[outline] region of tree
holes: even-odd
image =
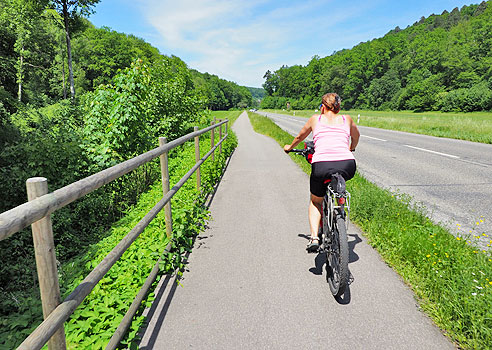
[[[79,13],[88,16],[94,12],[91,8],[101,0],[52,0],[52,3],[56,10],[62,15],[63,19],[65,33],[66,39],[67,51],[67,55],[69,75],[70,89],[72,99],[76,98],[75,97],[75,91],[73,70],[72,65],[72,61],[71,42],[69,26],[69,20],[77,17]]]
[[[9,25],[10,21],[5,11],[0,11],[0,50],[1,54],[0,67],[0,105],[3,111],[16,94],[16,83],[15,74],[16,54],[14,50],[14,47],[16,39],[15,33]],[[0,4],[3,4],[4,0],[0,0]],[[0,118],[3,119],[1,113],[0,114]]]
[[[72,40],[72,48],[77,53],[74,57],[74,65],[77,65],[85,74],[86,84],[86,88],[90,90],[97,88],[101,84],[108,84],[118,71],[129,67],[136,58],[140,58],[146,63],[151,64],[162,57],[155,48],[137,37],[114,31],[107,27],[95,28],[91,23],[84,19],[87,23],[83,33]]]
[[[18,56],[17,61],[15,66],[16,70],[16,82],[18,86],[17,96],[18,102],[22,101],[23,86],[25,78],[25,68],[26,64],[34,65],[25,61],[34,55],[32,35],[34,31],[39,30],[39,22],[41,14],[47,3],[46,1],[26,0],[3,0],[2,5],[3,9],[2,16],[7,16],[10,27],[15,34],[15,39],[14,50]]]
[[[278,79],[278,75],[276,73],[272,73],[270,70],[266,70],[268,71],[264,74],[263,78],[266,79],[265,83],[263,84],[263,88],[264,88],[268,95],[273,95],[276,91],[278,88],[279,83]]]
[[[475,11],[473,15],[474,16],[478,16],[485,12],[488,6],[487,2],[486,1],[482,1],[478,6]]]
[[[388,103],[397,93],[401,88],[401,84],[396,72],[391,70],[389,70],[384,76],[379,79],[373,80],[367,91],[366,97],[367,99],[367,106],[371,108],[384,108]]]

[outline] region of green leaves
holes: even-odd
[[[65,325],[68,348],[88,348],[95,349],[104,348],[108,342],[168,242],[165,232],[164,212],[160,212],[152,222],[97,285]],[[160,268],[161,274],[177,271],[180,276],[186,265],[186,257],[192,247],[193,239],[204,227],[209,218],[209,214],[203,204],[209,190],[198,192],[196,188],[196,182],[190,179],[177,193],[172,199],[173,219],[173,239],[171,251],[163,254]],[[61,269],[61,282],[62,298],[72,291],[81,281],[113,248],[162,197],[162,185],[158,180],[148,192],[141,195],[136,206],[126,216],[116,223],[100,242],[92,246],[88,252],[63,265]],[[0,320],[0,347],[15,348],[33,328],[33,321],[39,323],[42,316],[38,297],[20,301],[19,312]],[[203,189],[212,189],[223,170],[227,158],[238,143],[233,133],[229,130],[229,137],[222,147],[222,154],[216,153],[215,163],[209,158],[201,168]],[[173,151],[174,155],[169,160],[171,187],[195,164],[194,146],[192,141]],[[143,321],[143,317],[137,314],[134,320],[124,345],[133,348],[132,344]],[[204,135],[200,142],[202,155],[210,149],[210,138]],[[148,306],[153,297],[152,292],[144,304]],[[6,329],[3,324],[9,325]]]
[[[322,95],[328,92],[337,92],[342,98],[342,109],[360,108],[377,109],[407,109],[418,111],[440,110],[445,111],[467,111],[490,110],[492,106],[492,98],[489,92],[492,87],[492,54],[492,7],[490,2],[484,2],[480,5],[465,6],[442,15],[432,15],[403,30],[397,29],[391,31],[381,38],[362,43],[349,50],[343,50],[323,58],[315,57],[305,66],[283,66],[273,72],[267,71],[264,76],[265,80],[264,87],[268,95],[261,101],[261,108],[272,109],[285,109],[288,101],[292,109],[317,109]],[[464,95],[466,100],[461,105],[456,97]],[[488,85],[487,89],[481,85]]]
[[[206,106],[212,110],[227,110],[235,108],[243,109],[248,106],[252,106],[253,102],[251,91],[246,87],[240,86],[233,82],[222,79],[214,75],[207,73],[202,74],[196,71],[192,71],[194,83],[203,93],[204,97],[201,102]]]
[[[127,159],[151,149],[155,141],[149,126],[150,115],[147,104],[150,93],[149,79],[150,75],[148,67],[138,60],[132,67],[116,76],[112,85],[101,86],[85,100],[89,103],[86,107],[88,113],[83,130],[84,138],[83,145],[88,151],[89,157],[97,164],[102,167]]]
[[[130,68],[123,71],[114,77],[112,84],[101,86],[86,99],[87,116],[83,131],[84,137],[83,146],[87,151],[90,158],[99,166],[108,166],[142,153],[154,147],[159,136],[166,136],[170,141],[191,131],[199,117],[203,106],[200,102],[200,97],[194,89],[190,74],[185,64],[177,57],[163,57],[151,66],[144,64],[142,60],[135,61]]]

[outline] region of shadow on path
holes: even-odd
[[[165,290],[170,286],[170,290],[165,300],[165,302],[156,322],[147,344],[143,346],[138,345],[140,349],[144,350],[148,350],[153,349],[158,335],[161,327],[163,323],[171,302],[175,292],[178,285],[179,277],[176,275],[166,275],[165,280],[161,286],[153,302],[148,314],[146,318],[148,320],[153,319],[155,313],[156,313],[158,305],[160,305]],[[143,327],[147,327],[146,323]]]
[[[216,194],[223,177],[235,152],[235,148],[228,158],[224,167],[221,175],[210,194],[207,194],[207,196],[205,200],[205,207],[207,210],[211,208],[210,207]]]
[[[314,259],[315,266],[310,268],[309,267],[309,271],[315,275],[323,275],[323,266],[325,266],[325,271],[327,282],[328,284],[328,277],[330,272],[328,271],[329,267],[326,263],[327,261],[327,257],[325,252],[319,252]],[[348,234],[349,239],[348,243],[349,251],[349,264],[355,262],[359,260],[359,255],[355,251],[355,246],[363,241],[358,234]],[[342,297],[335,297],[336,301],[341,305],[345,305],[349,304],[351,300],[350,285],[354,282],[354,277],[349,269],[349,284],[345,292]],[[305,234],[298,234],[298,236],[303,238],[309,240],[310,236]],[[350,239],[351,236],[354,239]]]

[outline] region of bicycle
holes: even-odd
[[[351,195],[346,189],[345,179],[339,174],[335,172],[330,179],[324,180],[328,185],[327,193],[324,195],[322,214],[318,234],[320,245],[317,253],[326,253],[327,262],[327,280],[332,294],[336,297],[343,295],[349,283],[350,273],[348,268],[349,254],[347,232],[350,209],[350,201]],[[290,151],[303,156],[304,156],[309,163],[314,152],[314,144],[306,141],[304,149],[294,149]]]

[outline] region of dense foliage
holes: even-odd
[[[266,91],[262,88],[247,87],[250,92],[251,92],[253,100],[253,102],[252,106],[255,107],[259,107],[262,99],[265,97],[266,93]]]
[[[19,111],[11,117],[12,127],[16,132],[0,151],[0,189],[4,195],[0,204],[0,213],[26,201],[25,179],[35,176],[47,177],[50,190],[59,188],[157,146],[158,136],[167,136],[170,140],[192,131],[193,125],[206,125],[207,114],[201,111],[201,104],[191,83],[191,76],[183,62],[177,58],[162,58],[149,68],[140,60],[115,76],[111,84],[100,86],[77,105],[64,101],[49,107],[35,110]],[[124,214],[125,210],[135,202],[140,194],[159,176],[157,167],[150,164],[56,212],[53,220],[57,258],[62,262],[84,251],[89,244],[99,241],[109,225]],[[0,242],[0,257],[4,263],[0,268],[0,281],[4,295],[10,294],[14,297],[1,298],[0,314],[11,312],[15,307],[15,295],[22,294],[32,286],[36,279],[30,230],[26,229],[10,238]],[[190,107],[190,100],[194,100],[194,107]]]
[[[460,11],[457,7],[449,13],[445,11],[440,15],[432,15],[427,18],[423,17],[413,25],[403,30],[397,27],[381,38],[362,43],[349,50],[343,50],[323,58],[316,56],[305,66],[284,66],[274,72],[267,71],[264,76],[266,80],[263,86],[267,93],[261,104],[262,108],[286,108],[288,101],[292,109],[313,109],[319,105],[321,96],[327,92],[333,91],[342,95],[342,109],[356,108],[409,110],[476,111],[492,109],[492,12],[492,0],[478,5],[463,6]]]
[[[248,89],[251,93],[253,98],[259,100],[260,100],[266,95],[266,91],[262,88],[260,88],[248,87]]]
[[[101,349],[105,347],[159,257],[162,257],[161,274],[178,269],[182,269],[186,261],[186,255],[191,248],[194,236],[199,233],[209,218],[208,212],[204,204],[208,195],[213,189],[222,174],[226,160],[238,144],[235,135],[229,131],[229,137],[222,145],[222,153],[216,152],[214,162],[210,157],[201,167],[201,191],[196,190],[196,181],[191,177],[172,199],[173,219],[173,242],[169,252],[164,253],[164,248],[169,242],[165,234],[165,220],[163,211],[154,219],[140,236],[130,247],[74,313],[65,326],[67,342],[67,348]],[[159,178],[148,192],[142,195],[133,209],[129,210],[126,216],[114,224],[107,233],[105,238],[93,246],[85,253],[63,264],[60,269],[62,296],[66,297],[82,280],[115,246],[162,197],[162,185]],[[18,346],[24,339],[43,319],[39,298],[27,297],[8,317],[0,318],[0,346],[9,350]],[[169,162],[171,187],[181,179],[195,163],[195,152],[193,140],[173,151],[174,155]],[[138,315],[134,320],[125,344],[135,342],[137,333],[143,322],[143,316]],[[200,146],[202,157],[210,148],[210,133],[201,136]],[[145,303],[149,304],[152,300],[152,293]]]
[[[212,110],[228,110],[234,108],[243,109],[253,104],[253,101],[251,93],[247,87],[237,85],[236,83],[225,80],[213,75],[206,73],[203,74],[193,69],[192,72],[196,86],[202,91],[207,100],[207,107]]]
[[[141,39],[105,28],[96,28],[82,15],[90,13],[90,7],[98,1],[90,0],[42,0],[0,0],[0,194],[0,213],[23,203],[27,200],[25,182],[29,177],[42,176],[47,178],[50,192],[157,146],[159,136],[166,136],[169,141],[190,132],[195,125],[209,125],[209,113],[206,107],[223,108],[247,107],[251,101],[251,93],[246,88],[211,75],[191,71],[179,57],[161,55],[158,50]],[[111,224],[122,217],[160,175],[156,162],[142,167],[60,210],[53,214],[54,234],[58,260],[63,263],[85,252],[89,246],[103,239]],[[23,307],[19,301],[36,292],[37,280],[30,228],[26,229],[0,243],[0,315],[6,315]],[[67,27],[70,34],[71,56],[76,97],[71,100],[66,31]],[[214,91],[224,97],[224,104],[216,104],[207,91]],[[63,13],[64,2],[69,6],[66,19]]]

